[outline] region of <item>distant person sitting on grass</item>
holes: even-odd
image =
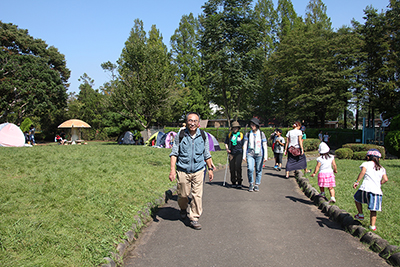
[[[331,198],[329,202],[336,202],[335,196],[335,192],[334,187],[336,186],[334,173],[337,173],[337,166],[334,159],[334,156],[329,154],[330,150],[329,146],[325,142],[320,143],[318,150],[321,156],[317,158],[317,165],[312,175],[310,176],[314,177],[318,171],[318,185],[321,191],[320,196],[325,197],[325,193],[324,191],[325,187],[328,187],[330,194]]]
[[[353,186],[355,190],[362,178],[363,181],[360,187],[354,196],[355,203],[358,213],[354,218],[360,220],[364,220],[363,210],[362,205],[364,203],[368,204],[368,208],[370,211],[370,224],[369,228],[374,231],[376,231],[376,219],[377,211],[381,211],[382,197],[383,194],[381,189],[381,185],[387,182],[388,179],[385,168],[380,165],[379,160],[381,157],[381,153],[376,149],[370,149],[367,153],[367,161],[361,164],[360,168],[361,170],[356,181]]]
[[[29,137],[31,144],[32,145],[36,145],[35,137],[34,134],[35,136],[35,131],[36,131],[35,127],[33,125],[31,126],[30,127],[29,133]]]

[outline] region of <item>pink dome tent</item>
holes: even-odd
[[[23,133],[19,127],[12,123],[2,123],[4,124],[0,124],[0,146],[7,147],[23,147],[25,144],[25,137]]]

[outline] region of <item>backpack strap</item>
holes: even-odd
[[[185,134],[185,130],[181,130],[179,133],[179,142],[180,144]]]
[[[200,129],[200,132],[204,142],[205,144],[206,137],[207,139],[205,132],[204,131]]]
[[[185,130],[181,130],[179,133],[179,143],[181,142],[185,134]],[[207,138],[205,133],[204,131],[200,129],[200,132],[204,142],[205,142],[206,138]]]

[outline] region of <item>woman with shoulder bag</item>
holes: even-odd
[[[303,134],[301,130],[300,131],[301,123],[297,121],[292,125],[293,129],[288,132],[286,136],[287,137],[287,141],[285,145],[285,156],[287,153],[288,157],[286,167],[286,178],[289,178],[289,172],[292,171],[306,169],[307,167],[306,157],[304,153],[303,144],[303,140],[302,138]]]

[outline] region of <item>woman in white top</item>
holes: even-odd
[[[306,159],[303,148],[303,141],[302,136],[303,134],[301,130],[300,131],[301,123],[297,121],[292,125],[293,129],[288,132],[286,136],[287,140],[285,148],[285,156],[287,153],[288,157],[288,158],[286,166],[286,178],[289,178],[289,173],[290,171],[306,169],[307,168],[307,164]],[[294,155],[291,153],[289,151],[292,146],[295,149],[300,149],[300,151],[299,155]]]
[[[260,183],[261,183],[262,171],[263,162],[264,162],[268,159],[267,150],[267,140],[265,134],[258,128],[260,127],[258,118],[253,118],[250,122],[250,126],[252,130],[246,134],[244,138],[243,153],[243,160],[247,162],[247,171],[249,183],[249,192],[258,192]],[[254,182],[253,173],[255,168],[256,174],[255,185]]]

